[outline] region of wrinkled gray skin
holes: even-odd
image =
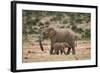
[[[63,42],[62,43],[65,42],[69,45],[68,49],[67,54],[70,54],[71,48],[72,50],[72,54],[75,54],[75,42],[76,38],[75,34],[72,30],[68,29],[59,29],[51,27],[47,27],[49,28],[44,29],[40,35],[40,42],[39,40],[41,50],[44,51],[42,43],[43,40],[49,38],[51,42],[51,45],[50,54],[53,54],[53,49],[54,51],[53,45],[58,42],[61,42],[59,43]]]
[[[62,56],[63,52],[66,56],[65,47],[66,47],[69,45],[66,46],[66,42],[65,44],[63,43],[55,43],[54,45],[53,43],[54,53],[55,54],[59,55],[61,53]]]

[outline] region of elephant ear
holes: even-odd
[[[56,30],[53,28],[49,28],[49,37],[51,38],[56,34]]]

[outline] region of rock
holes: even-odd
[[[28,57],[24,57],[24,59],[28,59]]]
[[[28,51],[28,53],[31,53],[31,51]]]

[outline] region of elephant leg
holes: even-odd
[[[63,53],[63,50],[60,50],[62,56]]]
[[[55,54],[58,55],[58,51],[59,50],[55,49]]]
[[[56,51],[55,48],[52,54],[56,54]]]
[[[75,55],[75,48],[73,46],[72,50],[72,54]]]
[[[72,48],[68,47],[67,55],[70,54],[71,49]]]
[[[53,53],[54,49],[56,51],[54,47],[52,46],[56,43],[53,43],[51,40],[51,44],[50,55],[51,55],[55,54]]]
[[[59,55],[59,51],[57,51],[57,55]]]
[[[64,49],[63,52],[66,56],[67,55]]]
[[[66,56],[66,53],[64,49],[62,49],[62,54],[63,52]]]
[[[59,50],[56,49],[55,52],[56,56],[57,55],[59,54]]]
[[[50,53],[51,56],[53,53],[54,48],[51,46]]]
[[[53,47],[52,49],[51,47],[50,52],[51,55],[55,53],[53,53]]]

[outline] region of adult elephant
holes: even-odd
[[[42,43],[43,40],[49,38],[51,42],[51,45],[50,54],[53,54],[53,49],[54,51],[53,45],[58,42],[62,42],[63,44],[63,42],[67,43],[70,47],[68,47],[67,55],[68,53],[69,55],[72,48],[72,54],[75,54],[75,44],[76,36],[74,32],[72,30],[68,29],[59,29],[51,27],[49,27],[45,29],[41,32],[40,36],[40,40],[39,41],[41,50],[44,51],[44,49]]]

